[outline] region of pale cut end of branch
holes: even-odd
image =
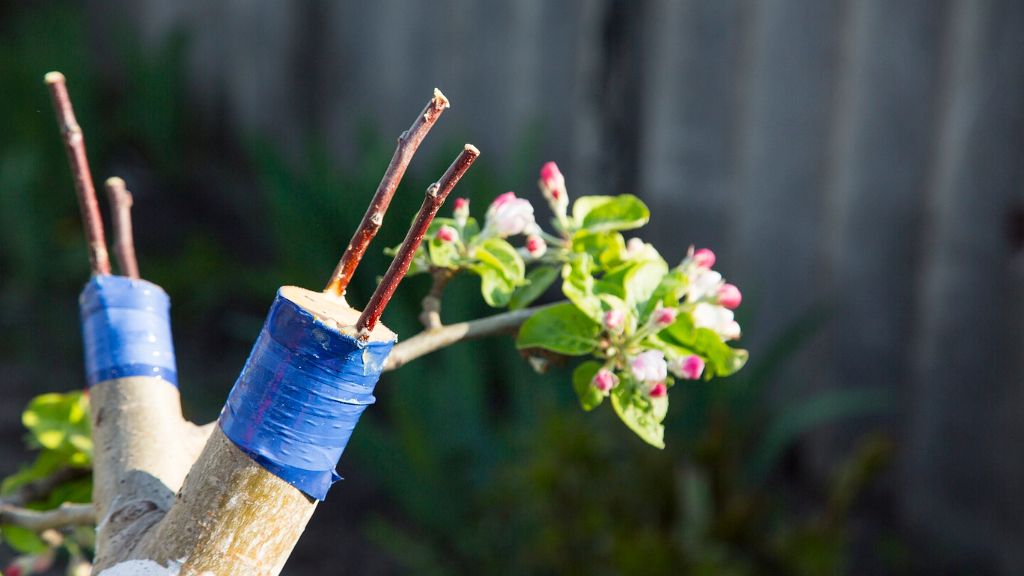
[[[64,75],[58,71],[51,71],[44,76],[44,80],[46,84],[51,84],[64,83],[66,79]]]
[[[480,152],[476,147],[467,144],[463,150],[438,181],[427,188],[422,206],[390,266],[368,302],[356,324],[360,339],[370,333],[376,325],[399,284],[408,271],[417,250],[438,210],[457,183],[479,156]]]
[[[431,99],[409,129],[400,135],[395,152],[368,208],[324,290],[325,294],[333,294],[340,297],[344,295],[354,273],[372,240],[378,231],[395,192],[413,156],[421,143],[445,109],[450,108],[450,103],[440,90],[435,88]]]
[[[435,109],[445,109],[450,108],[450,102],[445,95],[441,92],[439,88],[434,88],[433,95],[433,100]]]
[[[127,189],[124,180],[118,177],[111,177],[106,180],[105,185],[111,207],[114,232],[114,251],[121,273],[126,276],[135,279],[139,278],[139,272],[133,238],[133,229],[131,215],[131,208],[133,204],[133,196]]]
[[[77,122],[66,86],[66,80],[63,74],[55,71],[46,74],[44,80],[49,90],[63,138],[67,156],[73,179],[87,242],[92,273],[99,275],[110,275],[110,266],[102,220],[87,158],[83,133]]]

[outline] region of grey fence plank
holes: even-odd
[[[1004,574],[1021,565],[1019,540],[1010,538],[1020,533],[1020,471],[1018,460],[1023,423],[1000,417],[1020,410],[1019,404],[1007,410],[1007,403],[1020,400],[1021,377],[1009,370],[1020,347],[1020,328],[1008,312],[1024,294],[1013,289],[1012,254],[1003,225],[1013,198],[1019,197],[1021,174],[1022,117],[1024,57],[1020,49],[1020,31],[1024,23],[1024,4],[1009,2],[964,2],[954,5],[949,107],[944,115],[929,206],[929,220],[919,287],[917,374],[912,399],[914,409],[906,453],[909,458],[903,496],[909,520],[919,533],[940,544],[936,556],[967,559],[966,567],[991,566],[991,558],[1000,558]],[[1013,435],[1017,452],[1011,455],[994,449],[1007,444],[1004,435]],[[1006,518],[1016,517],[1016,528],[1008,532]]]

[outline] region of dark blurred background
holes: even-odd
[[[325,282],[390,158],[394,141],[438,86],[454,104],[422,147],[351,292],[362,303],[388,263],[380,249],[398,243],[423,191],[467,140],[484,153],[460,188],[480,213],[493,196],[510,188],[538,202],[536,171],[546,159],[560,163],[572,195],[638,193],[653,209],[647,235],[672,263],[692,244],[714,248],[725,276],[745,290],[741,319],[752,361],[736,378],[674,389],[665,452],[645,446],[606,409],[587,415],[577,408],[566,368],[535,376],[504,338],[456,346],[387,376],[340,465],[344,480],[321,507],[285,571],[289,574],[1024,574],[1024,198],[1024,4],[1016,0],[769,0],[326,2],[131,1],[35,2],[5,0],[0,5],[0,378],[6,398],[0,406],[2,474],[27,461],[18,414],[33,394],[83,386],[76,296],[89,271],[72,186],[42,77],[54,68],[65,72],[97,180],[122,175],[135,196],[136,240],[142,274],[169,291],[187,414],[203,422],[216,417],[279,284],[318,288]],[[384,320],[404,336],[413,335],[424,279],[405,282]],[[446,321],[488,314],[471,278],[458,278],[445,298]]]

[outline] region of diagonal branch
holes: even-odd
[[[64,503],[57,508],[43,511],[33,510],[10,505],[0,505],[0,524],[8,524],[22,527],[37,533],[46,530],[74,526],[90,525],[95,523],[96,517],[93,504],[84,504]]]
[[[464,340],[475,339],[512,331],[519,327],[524,321],[537,312],[554,304],[545,305],[507,312],[476,320],[447,325],[437,329],[427,330],[399,343],[394,347],[385,364],[384,371],[394,370],[413,360]]]
[[[49,89],[60,126],[73,178],[86,236],[92,273],[100,275],[107,275],[111,273],[102,220],[89,166],[86,153],[83,133],[76,120],[71,102],[66,87],[64,75],[59,72],[51,72],[45,75],[45,82]]]
[[[420,144],[436,122],[444,110],[450,107],[449,100],[436,88],[433,97],[408,130],[399,137],[397,147],[389,165],[362,220],[323,292],[343,296],[347,287],[369,244],[381,226],[384,215],[409,164]]]
[[[440,180],[428,187],[423,203],[415,219],[391,264],[356,323],[356,327],[360,338],[364,339],[373,329],[401,281],[407,272],[423,238],[438,210],[457,183],[479,156],[479,150],[471,144],[466,144],[463,150],[442,176]]]

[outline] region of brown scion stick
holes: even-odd
[[[420,144],[443,112],[450,104],[446,97],[436,88],[433,97],[409,129],[400,135],[397,147],[385,173],[365,214],[323,292],[332,293],[338,296],[344,295],[346,289],[369,244],[381,226],[384,215],[409,164]]]
[[[479,150],[471,144],[466,144],[464,149],[446,171],[439,181],[428,187],[423,203],[414,222],[387,271],[374,292],[355,325],[361,340],[367,338],[378,321],[400,282],[404,277],[427,230],[438,210],[457,183],[479,156]]]
[[[139,273],[134,244],[131,214],[131,208],[133,204],[132,194],[127,190],[124,180],[118,177],[111,177],[106,180],[105,184],[112,212],[114,235],[114,253],[121,273],[129,278],[138,279]]]
[[[102,221],[86,153],[83,133],[76,120],[71,102],[66,87],[64,75],[59,72],[50,72],[45,75],[45,82],[48,86],[61,129],[76,191],[86,236],[92,273],[100,275],[109,275],[111,271],[109,257],[106,246]]]

